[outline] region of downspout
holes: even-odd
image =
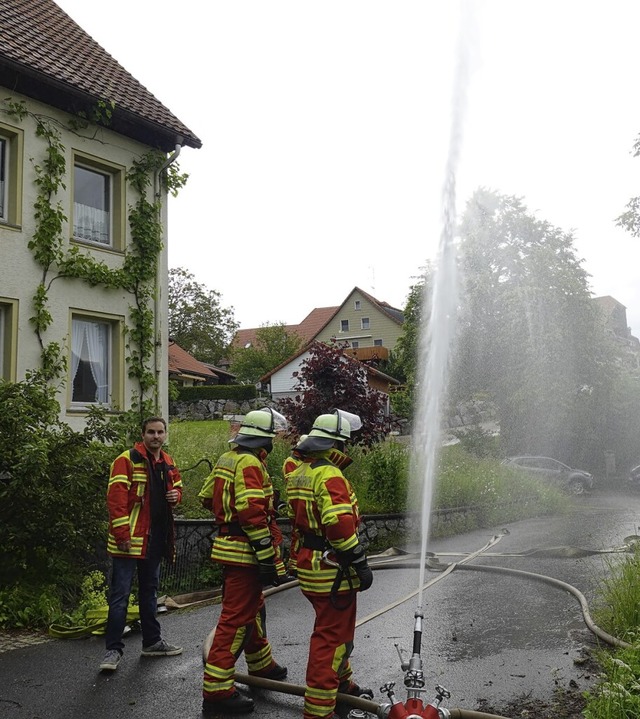
[[[160,280],[161,264],[160,260],[157,264],[156,271],[154,293],[154,342],[155,350],[154,357],[155,373],[154,396],[154,406],[157,412],[159,410],[160,402],[159,391],[162,362],[161,350],[163,345],[159,319],[159,309],[160,305],[159,288],[162,286]],[[158,204],[158,213],[162,211],[160,201],[162,194],[161,184],[162,174],[172,163],[176,161],[181,151],[182,145],[177,143],[173,152],[155,173],[154,180],[154,190],[155,200]],[[162,224],[164,232],[163,240],[165,240],[167,235],[167,227]]]

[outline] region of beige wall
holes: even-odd
[[[377,306],[372,303],[359,292],[354,291],[347,299],[343,305],[330,322],[314,339],[327,343],[333,338],[339,341],[348,342],[350,346],[353,341],[357,341],[360,347],[367,347],[374,346],[375,340],[381,339],[383,345],[392,351],[402,332],[402,325],[389,318],[379,310]],[[349,331],[341,331],[341,321],[346,319],[349,323]],[[362,329],[362,318],[369,318],[369,329]],[[360,309],[355,309],[357,300],[360,304]]]
[[[14,146],[21,155],[19,165],[16,211],[6,224],[0,221],[0,297],[17,308],[17,323],[14,379],[23,380],[26,371],[40,365],[40,346],[28,319],[33,314],[32,299],[42,275],[42,269],[34,260],[28,246],[36,227],[33,208],[37,195],[33,162],[42,162],[46,148],[44,141],[35,136],[36,124],[31,116],[19,122],[0,112],[0,134],[15,132],[21,139],[23,147]],[[66,189],[61,189],[53,201],[60,204],[62,212],[70,220],[73,216],[73,161],[81,158],[97,168],[114,172],[114,204],[120,218],[114,229],[114,235],[120,233],[121,238],[114,249],[71,241],[72,227],[68,221],[63,224],[63,250],[73,247],[114,269],[122,266],[124,257],[123,249],[131,242],[127,218],[127,208],[137,199],[127,186],[124,176],[134,160],[147,152],[148,147],[103,128],[80,131],[86,138],[65,129],[71,116],[2,88],[3,96],[25,102],[30,111],[59,121],[67,168]],[[116,389],[110,400],[117,406],[128,408],[135,386],[126,374],[124,331],[133,297],[124,291],[93,287],[79,280],[61,278],[52,282],[48,291],[49,305],[52,321],[44,336],[45,343],[56,341],[63,344],[66,356],[70,358],[70,338],[71,318],[74,313],[110,323],[113,337],[112,385]],[[159,394],[160,412],[164,414],[168,411],[167,381],[168,373],[167,344],[167,237],[158,268],[158,304],[156,332],[162,343],[154,359],[160,390]],[[68,381],[59,393],[63,419],[76,429],[83,428],[86,410],[72,405]],[[164,196],[162,221],[166,229],[166,196]],[[153,201],[153,188],[149,188],[149,200]]]

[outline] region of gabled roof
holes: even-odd
[[[404,314],[402,310],[395,308],[386,302],[377,300],[377,299],[368,293],[357,287],[354,287],[340,307],[343,307],[355,292],[359,293],[381,311],[385,315],[398,324],[402,325],[404,321]]]
[[[200,376],[205,379],[217,376],[208,366],[194,358],[194,357],[172,340],[170,340],[168,350],[168,361],[169,373],[186,374]]]
[[[326,307],[322,308],[316,308],[309,313],[302,321],[299,325],[285,325],[284,328],[288,334],[297,334],[302,340],[304,344],[311,341],[338,311],[339,307]],[[237,329],[231,344],[233,348],[243,348],[256,345],[257,339],[257,333],[261,328]]]
[[[199,148],[202,144],[199,138],[124,68],[52,0],[0,0],[0,85],[22,94],[71,113],[90,112],[99,100],[115,101],[115,107],[109,126],[115,131],[166,152],[174,149],[176,144]],[[102,10],[109,12],[106,4]]]

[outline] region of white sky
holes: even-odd
[[[57,0],[58,4],[189,127],[203,142],[202,150],[183,149],[180,168],[191,175],[187,186],[169,206],[169,264],[188,268],[205,286],[219,291],[243,329],[276,322],[298,324],[313,308],[340,304],[355,285],[401,309],[428,256],[433,258],[439,239],[443,171],[449,144],[453,66],[457,48],[458,6],[450,0],[186,0],[110,0],[108,6],[86,0]],[[640,134],[640,95],[638,91],[640,4],[637,0],[462,0],[465,11],[473,10],[477,29],[468,37],[472,71],[464,91],[466,110],[458,172],[458,211],[479,185],[522,198],[531,212],[566,231],[575,230],[577,254],[584,259],[594,295],[611,295],[627,306],[628,324],[640,337],[640,242],[613,224],[631,197],[640,194],[640,158],[631,157],[632,144]]]

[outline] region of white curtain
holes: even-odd
[[[97,387],[95,402],[107,403],[109,398],[108,374],[109,332],[109,326],[105,323],[93,322],[74,319],[72,327],[72,378],[75,378],[81,360],[84,347],[86,347],[86,354],[84,358],[88,361],[94,381]]]
[[[98,208],[74,202],[74,237],[104,244],[110,244],[109,233],[109,212]]]

